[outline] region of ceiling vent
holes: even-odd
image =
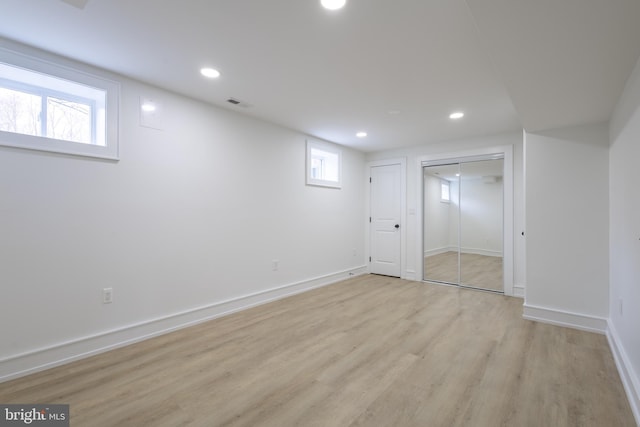
[[[252,107],[252,105],[246,102],[240,100],[236,98],[231,98],[227,99],[227,102],[236,106],[238,106],[244,108],[248,108]]]

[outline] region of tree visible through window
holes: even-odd
[[[50,97],[47,100],[47,136],[51,138],[65,140],[82,143],[92,143],[92,115],[93,113],[91,105]]]
[[[40,116],[41,114],[41,97],[0,87],[0,130],[10,132],[30,135],[41,136]]]
[[[35,136],[43,136],[50,138],[88,144],[94,143],[92,136],[92,125],[94,112],[90,101],[84,102],[76,102],[58,97],[50,96],[43,90],[34,89],[32,93],[4,87],[0,87],[0,130],[3,131]],[[4,83],[0,81],[0,86]]]
[[[117,159],[118,153],[117,126],[119,85],[115,82],[87,73],[79,63],[80,70],[71,69],[68,65],[57,65],[53,59],[43,60],[14,52],[0,46],[0,145],[91,156],[113,159]]]

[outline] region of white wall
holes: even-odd
[[[526,219],[526,251],[527,283],[525,307],[525,316],[550,320],[603,331],[606,326],[605,318],[608,313],[608,229],[609,223],[608,200],[608,130],[606,124],[601,124],[548,131],[540,133],[526,133],[525,145]],[[553,318],[555,314],[564,318]]]
[[[461,202],[460,215],[461,215],[460,228],[461,251],[467,253],[475,253],[490,256],[502,256],[503,200],[503,188],[501,180],[489,183],[480,178],[462,180]]]
[[[502,242],[503,212],[502,206],[503,190],[501,181],[487,183],[481,178],[467,179],[462,182],[463,192],[460,212],[462,220],[459,225],[458,190],[459,184],[455,181],[450,183],[451,202],[447,203],[441,202],[440,193],[441,179],[427,174],[424,179],[424,252],[425,256],[434,255],[449,250],[457,250],[459,226],[461,230],[461,248],[462,252],[496,256],[502,256]]]
[[[121,81],[120,142],[121,161],[114,162],[0,147],[0,265],[2,288],[0,303],[0,378],[94,350],[96,346],[118,345],[117,339],[130,339],[157,332],[145,325],[149,322],[258,293],[251,303],[275,296],[267,291],[290,284],[318,284],[313,279],[330,275],[347,276],[349,271],[364,266],[364,154],[343,147],[343,186],[342,190],[305,186],[305,135],[116,76]],[[163,131],[139,126],[139,96],[151,97],[164,105]],[[145,329],[113,340],[76,345],[83,341],[136,326]],[[101,290],[106,287],[114,288],[114,304],[101,304]],[[272,259],[279,260],[279,271],[272,271]],[[58,345],[74,345],[70,351],[60,351]]]
[[[622,377],[635,413],[636,419],[640,424],[640,250],[640,168],[638,163],[640,159],[640,61],[636,66],[610,122],[610,155],[609,159],[610,173],[610,241],[610,294],[610,319],[609,328],[614,342],[612,346],[621,370]]]
[[[514,282],[514,292],[518,295],[522,295],[525,287],[524,266],[524,240],[520,234],[524,227],[523,165],[522,156],[522,132],[517,132],[458,140],[448,141],[404,149],[375,152],[367,154],[367,161],[371,161],[403,157],[407,158],[407,205],[406,232],[405,253],[407,265],[402,275],[406,279],[422,280],[416,272],[422,268],[416,264],[417,255],[416,251],[422,238],[419,234],[419,222],[423,219],[416,217],[417,208],[422,201],[417,186],[421,177],[421,170],[418,159],[426,155],[455,153],[481,148],[510,145],[514,148],[513,154],[514,162]]]
[[[424,227],[424,250],[425,256],[445,252],[449,247],[449,229],[450,209],[451,203],[443,203],[441,200],[441,179],[427,174],[424,178],[425,193],[424,204],[424,216],[425,220]]]

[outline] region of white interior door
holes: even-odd
[[[401,234],[400,229],[402,225],[400,221],[401,215],[401,174],[402,170],[400,164],[376,166],[371,167],[370,198],[371,207],[370,232],[370,273],[401,277]]]

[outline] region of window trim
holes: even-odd
[[[306,184],[312,186],[316,186],[334,188],[338,189],[342,188],[342,150],[333,145],[307,139],[306,144]],[[323,151],[337,155],[337,159],[338,165],[337,164],[338,179],[337,181],[314,178],[312,174],[312,150],[314,149]]]
[[[59,58],[45,52],[37,53],[32,53],[30,48],[15,48],[9,43],[2,41],[0,45],[0,63],[10,66],[68,81],[72,83],[97,89],[105,92],[105,145],[90,144],[68,141],[40,136],[29,135],[5,131],[0,131],[0,146],[4,146],[32,150],[43,151],[113,160],[119,160],[119,131],[118,127],[120,84],[100,75],[93,69],[84,65]],[[62,98],[72,101],[77,100],[88,101],[77,95],[58,91],[45,87],[41,89],[49,95],[60,92]],[[35,89],[40,96],[40,89],[24,82],[25,93],[30,93]],[[20,91],[11,87],[22,86],[21,82],[12,82],[7,88]],[[95,128],[92,117],[92,133],[96,132]]]

